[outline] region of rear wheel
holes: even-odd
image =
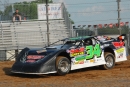
[[[106,70],[111,69],[115,66],[115,58],[113,54],[108,52],[105,52],[104,56],[106,63],[106,64],[100,66],[101,68]]]
[[[58,56],[56,60],[56,64],[57,74],[60,75],[67,75],[65,74],[69,73],[71,67],[70,62],[71,61],[67,58],[63,56]]]

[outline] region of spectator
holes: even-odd
[[[18,9],[16,9],[16,10],[13,14],[13,23],[16,19],[17,20],[21,22],[21,14],[20,14]]]

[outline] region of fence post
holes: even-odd
[[[1,29],[1,33],[2,43],[2,45],[4,41],[3,40],[3,31],[2,20],[1,23],[1,27],[0,25]]]
[[[19,51],[20,50],[17,50],[19,49],[15,50],[15,61],[18,55]]]
[[[72,29],[70,29],[72,33],[71,32],[71,37],[75,36],[74,35],[74,30]]]
[[[98,35],[98,30],[99,29],[95,28],[95,35]]]
[[[48,0],[46,0],[46,15],[47,27],[47,37],[48,47],[50,44],[50,40],[49,33],[50,35],[49,30],[49,17],[48,12],[48,8],[49,4],[48,6]]]
[[[130,31],[127,35],[127,45],[126,43],[127,47],[126,46],[128,54],[129,56],[130,54]]]
[[[14,13],[14,4],[12,4],[12,13]]]

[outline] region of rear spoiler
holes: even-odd
[[[127,38],[127,34],[123,34],[118,37],[116,38],[119,40],[125,42],[126,52],[127,57],[129,55],[130,55],[129,49],[130,50],[128,46]]]
[[[123,34],[119,36],[118,35],[117,40],[118,40],[122,41],[127,40],[127,35],[125,34]]]

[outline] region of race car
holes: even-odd
[[[127,59],[127,54],[125,44],[125,35],[120,35],[120,36],[116,38],[112,38],[107,36],[86,36],[78,37],[66,38],[58,41],[46,47],[40,48],[24,48],[18,55],[15,62],[12,67],[11,70],[12,73],[31,74],[45,74],[56,73],[59,75],[65,75],[71,71],[72,70],[74,70],[89,67],[98,66],[101,68],[106,70],[111,69],[114,67],[116,62],[126,61]]]

